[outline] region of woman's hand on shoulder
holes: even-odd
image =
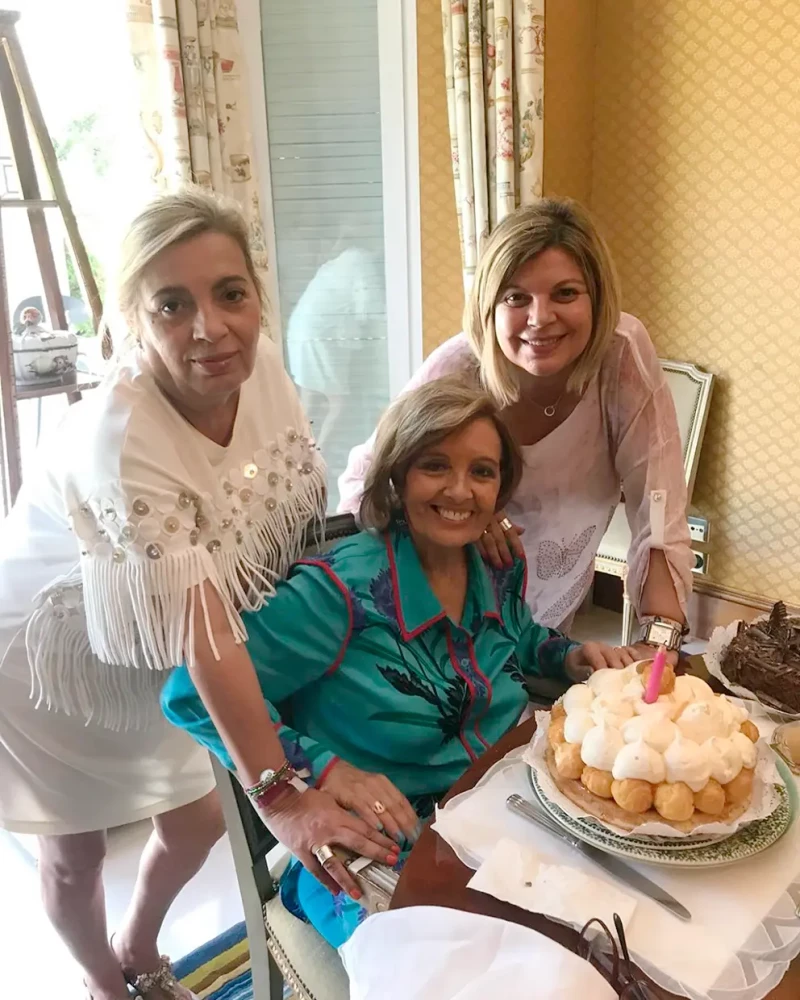
[[[261,818],[276,838],[291,851],[314,876],[333,893],[343,890],[357,901],[362,895],[353,877],[348,871],[341,857],[336,854],[322,864],[315,853],[324,847],[343,848],[350,853],[368,858],[393,867],[398,862],[399,848],[388,836],[345,809],[328,792],[310,788],[302,794],[290,789],[278,798]]]
[[[511,523],[503,510],[496,514],[483,534],[477,544],[479,550],[484,560],[497,569],[511,566],[515,557],[524,560],[525,555],[520,536],[524,533],[524,529]]]
[[[417,836],[418,817],[407,799],[385,775],[361,770],[340,759],[329,768],[324,778],[323,790],[334,798],[339,805],[354,812],[373,829],[384,831],[397,842],[404,837],[413,842]]]
[[[590,641],[571,649],[565,659],[565,669],[570,679],[577,681],[583,680],[590,674],[601,669],[622,669],[642,658],[633,646],[613,647],[601,642]]]

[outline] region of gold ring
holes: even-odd
[[[514,528],[513,524],[506,516],[503,519],[499,521],[499,525],[502,530],[507,533]]]
[[[372,808],[376,815],[381,815],[386,812],[386,808],[380,800],[376,800],[374,803]]]
[[[326,863],[335,857],[335,854],[329,845],[323,845],[313,852],[315,857],[321,866],[324,867]]]

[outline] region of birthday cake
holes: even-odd
[[[546,757],[548,768],[558,788],[574,803],[603,822],[629,831],[651,821],[667,824],[684,834],[710,822],[733,822],[745,813],[751,804],[759,734],[746,709],[715,693],[702,679],[687,675],[677,677],[669,664],[648,691],[653,661],[641,661],[622,670],[599,670],[584,683],[572,686],[552,709]]]

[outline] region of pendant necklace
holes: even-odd
[[[555,402],[546,406],[542,406],[539,402],[531,397],[529,397],[534,404],[541,409],[545,416],[552,419],[555,415],[558,407],[566,392],[564,389]]]

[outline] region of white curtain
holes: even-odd
[[[531,203],[542,196],[543,152],[544,26],[544,0],[442,0],[445,69],[452,157],[465,287],[470,285],[483,239],[503,217],[520,205]]]

